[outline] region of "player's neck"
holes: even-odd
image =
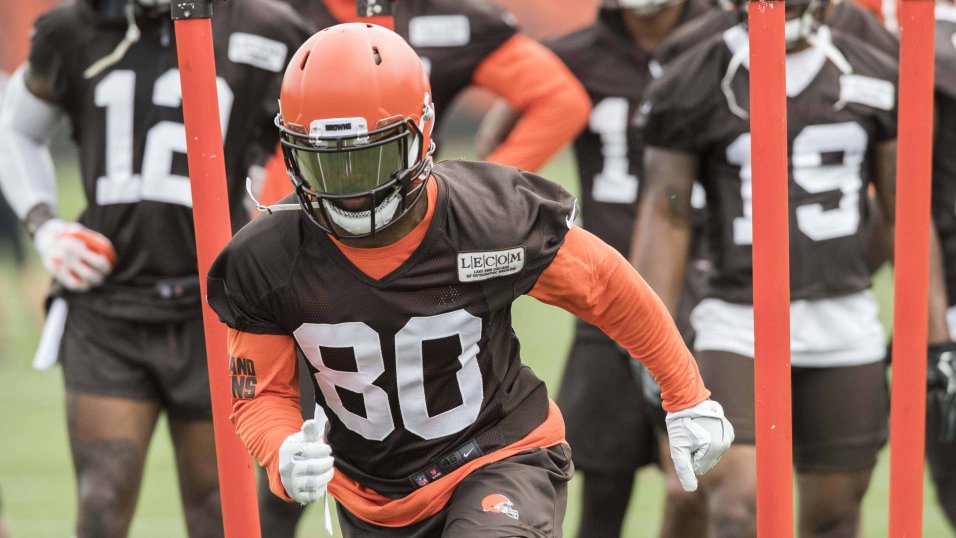
[[[659,13],[651,15],[642,15],[626,10],[622,10],[622,20],[635,44],[645,51],[654,52],[660,45],[671,31],[677,26],[680,21],[683,11],[686,2],[680,2],[663,8]]]
[[[373,236],[359,239],[342,238],[338,240],[347,246],[357,248],[377,248],[390,245],[407,236],[425,217],[428,207],[428,195],[427,190],[418,198],[415,206],[395,223]],[[424,184],[421,188],[425,189]]]

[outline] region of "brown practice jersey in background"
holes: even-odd
[[[806,61],[791,73],[806,85],[795,95],[787,97],[788,155],[789,159],[791,294],[793,300],[831,297],[852,293],[870,287],[870,276],[866,266],[865,235],[867,186],[873,179],[875,146],[896,138],[896,60],[856,39],[833,31],[831,40],[853,71],[844,75],[831,60],[818,56],[815,48],[788,55],[788,65],[802,55]],[[749,76],[746,64],[741,65],[730,82],[731,97],[720,88],[734,52],[747,43],[746,31],[738,27],[712,37],[678,58],[648,90],[646,145],[694,154],[699,158],[699,179],[707,194],[708,217],[707,238],[715,263],[706,295],[734,302],[752,302],[751,183],[762,179],[750,177]],[[824,26],[817,35],[824,36],[830,33]]]
[[[480,0],[401,0],[395,5],[394,16],[395,31],[407,40],[421,58],[429,75],[437,117],[442,118],[444,112],[459,93],[471,84],[476,70],[485,59],[505,42],[517,33],[516,22],[511,14],[499,6]]]
[[[596,20],[591,26],[552,41],[548,45],[571,70],[587,91],[592,103],[588,125],[574,141],[574,150],[580,182],[581,220],[583,227],[599,237],[625,256],[629,254],[634,221],[636,217],[639,183],[642,172],[643,134],[641,126],[634,122],[646,88],[660,71],[653,53],[643,50],[636,44],[625,26],[618,9],[601,9]],[[683,5],[680,24],[685,24],[711,9],[707,0],[690,0]],[[608,340],[598,329],[577,319],[578,335]]]
[[[168,14],[136,20],[142,35],[118,62],[87,80],[84,70],[113,51],[128,29],[126,20],[106,20],[82,0],[57,7],[37,20],[30,55],[32,72],[53,82],[56,103],[70,119],[73,138],[79,146],[80,167],[87,206],[78,221],[106,236],[116,248],[119,261],[103,286],[82,294],[71,294],[69,299],[113,317],[149,321],[199,316],[199,289],[176,300],[161,299],[154,288],[156,280],[195,276],[197,263],[187,166],[180,85],[174,34]],[[273,124],[282,74],[288,58],[311,33],[287,6],[270,0],[237,0],[217,5],[213,28],[220,108],[225,134],[225,160],[233,228],[238,229],[248,218],[242,206],[247,165],[265,158],[278,140]],[[208,218],[228,218],[220,214]]]
[[[875,15],[852,0],[844,0],[831,5],[830,11],[825,23],[832,28],[854,36],[889,55],[897,57],[898,39],[886,29]],[[673,33],[662,46],[658,55],[661,63],[667,63],[689,50],[708,37],[728,29],[742,21],[739,11],[714,8],[711,11],[682,26]]]
[[[418,487],[413,478],[447,454],[474,441],[480,453],[488,453],[520,440],[548,417],[546,386],[521,362],[518,342],[511,326],[511,302],[531,289],[562,245],[576,201],[557,184],[515,169],[492,164],[448,160],[434,166],[439,189],[434,215],[422,243],[407,261],[379,281],[369,278],[299,211],[278,212],[258,218],[238,233],[210,270],[209,302],[228,326],[246,333],[294,335],[299,349],[308,359],[316,388],[316,399],[330,417],[329,443],[336,449],[336,466],[349,477],[385,496],[404,496]]]
[[[956,305],[956,7],[941,5],[936,6],[935,45],[935,97],[936,119],[935,125],[932,190],[932,213],[942,246],[949,304]]]
[[[472,83],[474,73],[483,60],[517,32],[514,18],[503,8],[482,0],[401,0],[394,5],[393,27],[395,31],[409,42],[421,58],[429,75],[435,107],[439,118],[458,94]],[[318,30],[343,22],[338,20],[323,0],[285,0]],[[378,20],[355,17],[351,20]]]

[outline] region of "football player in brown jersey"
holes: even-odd
[[[522,111],[515,116],[516,133],[489,150],[487,160],[534,171],[569,142],[585,123],[590,106],[584,90],[558,59],[540,44],[519,32],[511,15],[499,7],[484,0],[416,0],[357,2],[353,0],[285,0],[319,30],[343,22],[368,22],[392,28],[409,41],[422,58],[429,74],[436,111],[441,114],[464,89],[472,85],[486,89],[505,99]],[[260,493],[260,518],[264,535],[276,538],[293,536],[297,520],[302,511],[300,507],[279,501],[262,487]],[[268,163],[259,198],[265,204],[273,203],[292,192],[281,153]],[[308,387],[302,387],[303,397],[310,398]],[[311,417],[311,410],[306,406],[306,418]]]
[[[464,89],[473,85],[487,90],[502,98],[518,111],[509,135],[497,141],[483,156],[484,160],[535,171],[573,139],[588,121],[590,102],[584,89],[563,63],[545,47],[519,31],[511,14],[486,0],[374,0],[357,4],[372,6],[361,14],[390,13],[384,16],[356,18],[356,0],[288,0],[300,8],[319,29],[340,22],[366,21],[392,28],[409,42],[420,56],[429,74],[436,111],[442,113]],[[289,193],[288,181],[283,168],[274,161],[267,177],[263,193],[263,202],[270,203]]]
[[[786,28],[791,272],[791,325],[794,459],[799,493],[799,531],[801,536],[857,536],[859,531],[860,504],[886,433],[887,394],[883,370],[884,338],[871,288],[866,237],[866,188],[874,183],[886,220],[886,241],[892,241],[894,207],[897,61],[859,40],[819,24],[826,14],[826,1],[788,2]],[[707,193],[709,223],[706,232],[716,260],[705,297],[691,315],[701,373],[739,428],[738,443],[728,451],[726,464],[703,480],[701,490],[707,497],[712,529],[719,536],[753,536],[755,532],[755,476],[754,437],[751,182],[761,180],[751,176],[749,118],[748,36],[745,24],[718,34],[679,57],[647,91],[645,175],[636,228],[634,262],[673,313],[686,263],[691,186],[697,178]],[[934,308],[930,318],[930,341],[948,340],[942,308]],[[938,273],[939,251],[935,244],[932,267]]]
[[[160,413],[165,410],[176,455],[181,497],[190,536],[221,536],[222,528],[201,312],[177,55],[168,0],[77,0],[57,6],[36,20],[28,63],[11,78],[0,114],[0,180],[7,198],[28,227],[43,261],[54,277],[53,303],[48,318],[47,358],[59,356],[64,368],[68,428],[78,493],[76,537],[126,536],[135,509],[147,449]],[[312,33],[288,6],[269,0],[238,0],[217,6],[213,29],[227,173],[234,230],[248,220],[242,206],[244,178],[250,164],[270,153],[278,138],[272,125],[282,73],[290,54]],[[79,162],[87,206],[76,224],[57,217],[54,168],[47,143],[66,117],[79,148]]]
[[[576,201],[557,184],[509,166],[459,161],[432,164],[434,112],[427,75],[413,49],[399,35],[376,25],[355,23],[335,26],[317,33],[293,56],[284,78],[277,122],[294,194],[240,231],[218,257],[209,274],[209,302],[229,328],[230,363],[235,364],[233,421],[244,443],[267,470],[272,491],[284,499],[311,503],[327,491],[338,500],[340,525],[346,536],[560,536],[572,466],[561,416],[542,383],[523,363],[510,319],[510,304],[523,293],[564,308],[598,327],[649,368],[662,385],[673,459],[685,488],[696,489],[696,476],[710,469],[733,438],[733,430],[701,382],[694,361],[662,304],[617,251],[574,224]],[[328,425],[301,419],[297,376],[308,375]],[[307,371],[297,371],[296,354],[306,357]]]
[[[956,5],[950,1],[936,3],[935,119],[932,196],[933,219],[941,241],[946,285],[950,335],[956,335],[956,159],[950,149],[956,142]],[[930,382],[927,415],[926,453],[939,502],[951,525],[956,529],[956,358],[956,347],[952,343],[931,349],[928,367]]]
[[[827,13],[825,22],[829,27],[854,36],[888,55],[896,57],[898,52],[898,39],[884,27],[876,15],[853,0],[839,0],[832,3],[832,7]],[[665,64],[670,62],[684,52],[692,48],[700,42],[703,36],[710,36],[728,29],[741,22],[741,12],[737,7],[739,3],[735,1],[725,1],[720,3],[721,7],[714,9],[676,30],[662,45],[659,52],[659,60]]]

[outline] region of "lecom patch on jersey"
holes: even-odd
[[[460,282],[480,281],[516,273],[522,270],[525,264],[525,249],[523,246],[502,250],[458,253],[458,278]]]

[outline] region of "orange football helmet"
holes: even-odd
[[[276,119],[287,170],[302,208],[315,225],[336,237],[358,238],[371,236],[404,217],[422,196],[424,181],[431,172],[434,144],[431,138],[434,114],[429,81],[419,57],[401,37],[388,29],[369,23],[348,23],[330,27],[317,33],[304,43],[292,58],[283,78],[280,100],[280,112]]]

